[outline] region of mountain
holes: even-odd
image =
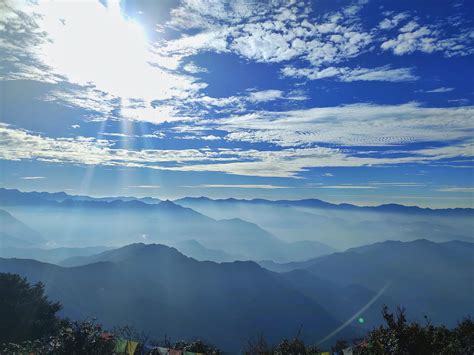
[[[46,249],[42,248],[20,247],[7,247],[2,245],[0,249],[0,257],[7,258],[12,258],[33,259],[44,262],[57,264],[66,259],[76,257],[94,255],[110,249],[111,248],[98,246],[96,247],[71,248],[63,247]]]
[[[474,243],[455,241],[440,243],[436,243],[426,240],[417,240],[412,242],[387,241],[321,257],[302,263],[291,263],[287,269],[302,269],[322,279],[330,281],[342,287],[356,284],[375,292],[387,287],[384,295],[394,300],[400,305],[406,307],[409,314],[415,314],[419,318],[426,314],[432,321],[453,325],[460,319],[468,314],[474,314],[474,273]],[[285,270],[285,265],[279,265],[278,270]]]
[[[207,248],[196,240],[188,240],[179,242],[174,245],[175,248],[185,255],[193,258],[200,261],[228,262],[244,259],[241,256],[233,255],[225,252],[221,250],[215,249]]]
[[[226,350],[238,352],[248,339],[263,332],[272,343],[284,337],[294,336],[302,326],[301,338],[309,342],[317,342],[341,324],[313,299],[294,289],[279,275],[259,267],[256,263],[240,261],[229,263],[200,262],[182,255],[175,249],[160,245],[133,244],[122,248],[102,253],[98,262],[78,267],[61,267],[32,260],[14,259],[0,259],[0,272],[13,272],[27,277],[30,282],[42,281],[50,298],[61,302],[64,306],[63,315],[75,318],[95,317],[107,327],[127,324],[147,333],[156,338],[161,338],[166,335],[174,339],[189,339],[202,338]],[[347,328],[344,336],[354,335]]]
[[[29,227],[11,215],[11,214],[4,210],[0,210],[0,245],[2,248],[13,247],[29,247],[42,245],[46,242],[40,234]]]
[[[15,189],[10,189],[0,188],[0,202],[5,205],[12,204],[31,203],[37,201],[41,204],[40,200],[52,201],[57,202],[62,202],[67,200],[80,201],[96,201],[111,202],[116,200],[125,201],[138,201],[150,204],[156,204],[162,201],[156,198],[146,197],[142,198],[122,196],[110,197],[94,197],[82,195],[70,195],[64,192],[56,192],[52,193],[48,192],[38,192],[34,191],[25,193]]]
[[[474,209],[470,208],[457,208],[439,209],[423,208],[416,206],[408,206],[397,204],[384,204],[376,206],[358,206],[345,203],[339,204],[335,204],[316,199],[286,200],[246,199],[237,199],[233,198],[225,199],[212,199],[205,197],[186,197],[184,198],[175,200],[175,202],[182,205],[205,204],[233,204],[238,203],[242,204],[255,205],[287,206],[298,207],[343,210],[380,212],[394,213],[398,213],[448,215],[464,214],[470,216],[474,216]]]
[[[117,262],[125,260],[131,255],[136,252],[139,252],[140,250],[144,250],[145,244],[141,243],[136,243],[123,247],[109,250],[101,252],[97,254],[78,256],[71,257],[64,260],[60,263],[60,266],[69,267],[74,267],[103,262]],[[156,244],[150,244],[149,246],[151,247]]]

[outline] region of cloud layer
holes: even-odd
[[[423,164],[472,158],[473,116],[474,110],[464,98],[450,98],[461,106],[453,107],[446,101],[436,105],[390,97],[389,103],[357,99],[357,92],[348,100],[329,105],[319,101],[313,85],[367,85],[371,84],[410,85],[422,81],[425,68],[404,63],[400,58],[434,55],[447,59],[472,56],[474,37],[471,23],[463,18],[433,19],[413,11],[377,11],[377,18],[368,22],[364,10],[371,4],[367,1],[355,1],[345,7],[321,11],[310,2],[277,0],[266,3],[252,1],[184,0],[172,7],[166,20],[148,29],[115,2],[35,3],[3,2],[0,6],[0,78],[4,81],[32,81],[50,84],[52,88],[35,100],[83,110],[82,122],[72,124],[75,133],[69,135],[62,131],[50,136],[12,125],[0,125],[1,147],[0,158],[6,160],[35,160],[62,163],[107,166],[119,166],[184,171],[202,171],[264,177],[300,177],[311,168],[377,166],[414,163]],[[150,124],[155,132],[141,135],[127,132],[98,132],[94,135],[79,133],[89,122],[119,122],[123,125]],[[437,78],[428,78],[429,89],[412,90],[425,97],[449,95],[456,92],[454,85],[436,82]],[[132,149],[119,145],[117,140],[150,139],[174,141],[175,145],[159,149],[154,145]],[[238,76],[258,77],[265,71],[265,79],[252,85]],[[253,68],[234,75],[234,69],[240,66]],[[222,60],[232,63],[229,67],[214,65]],[[276,188],[269,184],[259,184],[259,188]],[[326,186],[335,189],[343,185]]]

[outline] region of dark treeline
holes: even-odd
[[[58,303],[52,302],[45,296],[43,284],[30,285],[25,278],[15,274],[0,273],[0,354],[114,354],[116,340],[120,338],[132,339],[138,342],[197,353],[212,354],[222,354],[223,352],[201,341],[189,342],[182,341],[173,343],[165,337],[162,341],[153,340],[129,327],[124,327],[107,331],[93,321],[73,321],[58,317],[57,312],[63,307]],[[369,332],[365,337],[358,339],[337,341],[330,351],[334,354],[441,354],[445,355],[474,354],[474,324],[470,318],[465,319],[452,329],[442,326],[435,326],[427,319],[425,324],[408,321],[404,310],[399,308],[394,314],[385,306],[382,311],[385,323]],[[320,354],[328,351],[317,346],[305,344],[298,335],[292,339],[285,339],[276,345],[268,343],[263,335],[248,341],[242,352],[249,355]],[[146,352],[139,346],[134,354],[157,353],[152,351]]]

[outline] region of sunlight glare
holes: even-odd
[[[123,99],[140,99],[148,102],[178,96],[186,95],[186,91],[193,87],[193,78],[176,75],[151,64],[157,62],[142,26],[135,21],[124,17],[121,11],[119,3],[110,1],[107,7],[98,2],[87,1],[85,2],[40,2],[37,6],[41,15],[40,28],[48,34],[48,40],[42,47],[40,51],[43,61],[57,73],[66,77],[69,81],[82,85],[94,85],[98,89]]]

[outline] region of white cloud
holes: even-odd
[[[283,147],[289,147],[309,145],[319,143],[339,144],[345,146],[377,146],[400,145],[418,142],[449,142],[459,140],[466,140],[472,138],[472,117],[474,113],[474,107],[469,106],[450,108],[429,108],[421,107],[414,102],[401,105],[384,105],[358,104],[334,107],[324,107],[282,112],[263,111],[242,115],[237,115],[218,120],[208,121],[206,123],[229,132],[226,138],[230,140],[240,141],[273,143]]]
[[[358,68],[349,70],[341,75],[341,80],[347,82],[358,81],[379,81],[398,82],[413,81],[418,79],[417,75],[413,75],[412,68],[401,68],[391,69],[390,66],[382,66],[384,67],[372,68]]]
[[[376,189],[378,188],[373,186],[355,185],[334,185],[330,186],[319,186],[316,188],[331,189]]]
[[[373,68],[360,68],[338,67],[330,67],[320,70],[316,68],[296,68],[291,66],[287,66],[282,69],[282,74],[285,76],[301,78],[305,78],[311,80],[315,80],[333,77],[345,82],[360,81],[377,81],[398,82],[413,81],[419,78],[414,74],[412,68],[391,68],[389,65]]]
[[[472,157],[473,145],[468,143],[444,147],[413,150],[396,151],[397,156],[393,156],[392,152],[379,152],[378,156],[363,155],[355,150],[321,147],[287,148],[280,150],[231,149],[221,148],[184,149],[180,150],[173,149],[161,150],[157,149],[131,150],[114,148],[114,143],[107,140],[88,137],[62,138],[46,137],[26,131],[12,128],[7,125],[0,125],[0,160],[35,160],[56,163],[66,163],[97,166],[118,166],[183,171],[202,171],[221,172],[240,175],[267,177],[297,177],[302,172],[313,167],[348,167],[411,163],[433,163],[441,159],[450,159],[460,157]]]
[[[407,182],[370,182],[370,185],[383,186],[381,187],[385,186],[392,187],[390,186],[397,187],[422,187],[427,185],[425,183]]]
[[[227,2],[223,1],[194,0],[184,1],[182,5],[172,11],[170,25],[188,29],[199,29],[208,36],[212,34],[219,39],[211,41],[218,43],[218,51],[232,51],[246,58],[259,62],[281,62],[296,58],[304,59],[314,65],[319,65],[338,62],[355,56],[366,50],[368,45],[373,41],[372,35],[362,29],[355,17],[361,8],[361,4],[344,8],[338,12],[332,13],[319,20],[313,18],[309,19],[308,15],[311,6],[307,3],[292,1],[275,1],[270,3],[242,1]],[[194,48],[207,50],[207,45],[200,45]],[[200,43],[200,40],[193,39],[192,43]]]
[[[448,87],[440,87],[435,89],[422,91],[422,92],[429,93],[443,93],[450,92],[454,90],[454,88]]]
[[[194,62],[190,62],[183,66],[183,69],[188,72],[192,74],[201,73],[208,73],[209,71],[205,68],[200,67],[195,64]]]
[[[409,17],[410,16],[406,13],[400,13],[390,18],[386,18],[379,23],[379,28],[383,30],[389,30],[395,27],[403,20]]]
[[[459,99],[449,99],[448,102],[457,104],[461,106],[469,105],[470,101],[470,99],[465,98],[461,98]]]
[[[79,86],[77,90],[57,89],[44,98],[97,111],[107,117],[119,104],[120,100],[140,99],[148,105],[154,100],[183,99],[194,95],[206,85],[194,77],[170,70],[178,68],[184,54],[161,53],[159,46],[149,43],[143,30],[137,23],[123,16],[118,2],[111,1],[105,6],[99,2],[52,2],[24,3],[12,2],[1,10],[7,13],[0,18],[0,31],[3,31],[0,46],[7,55],[3,57],[11,64],[12,70],[3,79],[31,79],[46,82],[58,83],[65,80]],[[151,121],[163,121],[151,110],[132,113],[135,109],[128,107],[128,118],[134,118],[143,114]],[[193,39],[188,39],[187,46],[187,53],[193,53]],[[199,34],[194,40],[205,41],[205,34]],[[205,43],[196,43],[200,49]],[[206,38],[212,42],[216,38]],[[215,42],[211,47],[216,50]],[[171,41],[167,45],[175,43]]]
[[[446,192],[465,193],[474,193],[474,187],[448,187],[446,188],[442,188],[435,190],[437,191],[442,192]]]
[[[276,189],[289,188],[286,186],[277,185],[261,184],[205,184],[203,185],[184,186],[182,187],[191,188],[230,188],[251,189]]]
[[[250,93],[249,97],[249,101],[254,102],[264,102],[273,101],[282,98],[283,94],[284,93],[280,90],[266,90],[262,91],[259,91]]]
[[[429,53],[440,52],[448,57],[471,55],[474,51],[472,31],[467,28],[449,37],[439,29],[439,25],[420,25],[416,20],[412,20],[398,29],[398,34],[395,38],[387,39],[381,44],[380,48],[385,51],[390,50],[396,55],[401,55],[410,54],[417,51],[425,53]],[[449,26],[449,23],[444,24]]]
[[[23,176],[25,177],[20,177],[20,179],[25,180],[35,180],[46,179],[46,177],[42,176]]]
[[[132,185],[134,186],[129,186],[129,188],[148,189],[159,189],[162,187],[159,185]]]
[[[233,113],[244,112],[249,109],[249,104],[256,104],[264,102],[269,102],[278,100],[301,101],[307,100],[308,98],[302,90],[292,90],[285,94],[282,90],[270,89],[269,90],[253,91],[247,90],[245,93],[233,96],[216,98],[203,95],[198,95],[191,99],[182,102],[181,108],[186,107],[187,104],[197,104],[201,105],[205,108],[212,108],[213,112],[222,113]],[[199,112],[192,108],[190,112],[199,114]]]
[[[219,153],[209,151],[205,149],[161,150],[141,150],[113,149],[114,143],[110,141],[91,137],[57,138],[46,137],[26,131],[12,128],[7,125],[0,125],[1,148],[0,159],[13,160],[34,159],[43,161],[77,163],[87,165],[109,165],[147,167],[160,167],[163,163],[195,161],[209,161],[230,160],[219,156]]]
[[[295,37],[292,33],[283,34],[267,29],[264,24],[249,24],[244,27],[244,32],[238,34],[232,43],[231,48],[241,55],[259,62],[277,62],[286,61],[302,54],[299,43],[292,44],[291,40]]]
[[[391,157],[382,153],[380,157],[367,157],[353,156],[357,152],[333,148],[316,147],[312,148],[290,148],[277,151],[259,151],[253,150],[241,151],[237,154],[242,161],[208,164],[195,164],[183,166],[172,170],[189,171],[201,171],[222,172],[249,176],[272,177],[290,177],[297,178],[300,173],[314,167],[350,167],[391,165],[413,163],[433,163],[441,159],[453,158],[464,155],[472,157],[472,143],[446,148],[435,148],[416,151],[405,151],[406,157]]]

